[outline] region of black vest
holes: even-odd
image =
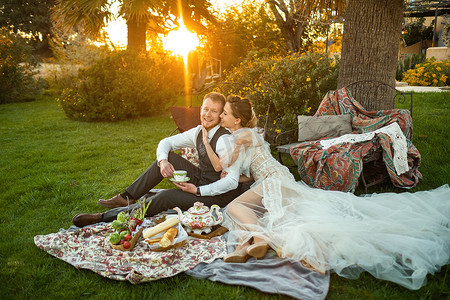
[[[200,172],[199,185],[204,185],[209,184],[216,181],[220,179],[221,172],[216,172],[207,154],[206,149],[203,143],[202,138],[202,132],[201,129],[198,135],[196,142],[196,146],[199,158],[199,164]],[[225,134],[229,134],[229,131],[222,127],[220,127],[216,132],[210,141],[210,144],[213,150],[216,154],[216,144],[219,137]]]

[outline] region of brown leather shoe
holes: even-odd
[[[98,204],[105,207],[110,208],[124,207],[128,205],[128,201],[119,194],[107,200],[102,199],[98,200]],[[131,199],[129,199],[129,204],[134,204],[135,202],[135,200]]]
[[[79,214],[73,217],[72,221],[75,226],[80,227],[85,227],[83,226],[94,224],[102,221],[102,213],[96,213],[94,214]]]

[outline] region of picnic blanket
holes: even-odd
[[[383,159],[391,181],[394,186],[401,188],[411,188],[417,185],[422,176],[418,169],[421,159],[419,151],[411,142],[412,132],[412,119],[408,110],[400,109],[373,111],[367,111],[352,97],[347,89],[342,89],[328,92],[322,101],[314,116],[349,114],[352,116],[352,126],[354,134],[368,133],[397,122],[407,140],[407,157],[409,170],[402,174],[397,174],[394,163],[394,151],[391,138],[386,133],[377,133],[372,140],[355,143],[343,143],[331,146],[325,149],[321,144],[321,140],[302,142],[290,149],[290,154],[298,166],[298,171],[303,181],[312,187],[328,190],[336,190],[348,192],[354,192],[358,185],[363,166],[363,158],[374,151],[383,150]]]
[[[208,240],[189,239],[184,247],[176,248],[163,252],[152,252],[142,238],[138,241],[132,251],[122,251],[113,249],[107,237],[114,231],[109,223],[100,223],[95,225],[78,228],[74,226],[69,229],[45,235],[38,235],[33,238],[36,246],[50,254],[78,268],[91,270],[107,278],[124,281],[128,281],[134,284],[152,281],[173,276],[192,268],[202,262],[208,263],[226,255],[226,243],[222,237]]]
[[[278,258],[274,251],[269,251],[264,259],[257,260],[252,258],[245,264],[235,264],[225,263],[221,258],[227,254],[226,236],[216,237],[208,240],[189,237],[184,246],[163,252],[154,252],[150,250],[145,242],[141,239],[131,251],[123,251],[112,249],[107,238],[113,231],[109,223],[100,223],[80,228],[73,226],[68,229],[62,229],[58,232],[45,235],[38,235],[33,238],[36,246],[53,256],[66,262],[80,269],[87,269],[107,278],[122,281],[128,281],[134,284],[149,282],[173,276],[183,272],[191,276],[232,285],[242,285],[251,287],[267,293],[282,294],[299,299],[324,299],[328,292],[330,276],[328,272],[324,275],[305,268],[299,262]],[[162,216],[154,216],[155,219]]]

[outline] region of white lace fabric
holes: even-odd
[[[397,122],[394,123],[371,132],[359,134],[346,134],[336,138],[325,140],[320,141],[321,146],[325,149],[327,149],[332,146],[344,143],[357,143],[372,140],[376,134],[381,133],[387,134],[390,137],[394,151],[393,161],[397,176],[408,172],[409,168],[407,157],[407,143],[406,138]]]
[[[289,170],[273,158],[266,143],[251,130],[245,129],[240,132],[236,132],[237,140],[244,136],[242,131],[246,130],[248,143],[244,150],[240,149],[239,153],[246,157],[240,157],[233,163],[241,163],[242,171],[249,171],[255,179],[255,183],[250,190],[243,194],[228,205],[224,224],[230,231],[228,243],[232,246],[240,244],[253,237],[263,237],[280,257],[308,262],[313,268],[321,271],[332,270],[342,276],[349,278],[357,278],[361,272],[366,271],[378,278],[395,282],[410,289],[417,289],[425,284],[427,274],[439,271],[440,267],[450,262],[450,190],[447,184],[436,190],[411,193],[396,193],[375,194],[365,197],[358,197],[351,193],[314,189],[301,182],[296,182]]]

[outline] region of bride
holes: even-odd
[[[329,269],[346,278],[356,278],[365,270],[378,278],[395,282],[410,289],[417,289],[425,284],[427,274],[436,272],[450,261],[450,196],[448,184],[431,191],[374,194],[363,197],[348,193],[315,189],[296,181],[288,169],[273,158],[269,146],[255,130],[256,118],[249,100],[230,94],[221,117],[222,125],[231,131],[233,144],[229,146],[228,156],[220,160],[208,145],[207,136],[204,140],[209,156],[216,170],[226,170],[231,164],[239,164],[243,180],[255,180],[252,188],[231,202],[227,207],[224,225],[230,230],[229,243],[237,247],[223,259],[227,262],[244,262],[250,257],[263,258],[270,246],[280,257],[298,260],[308,267],[323,273]]]

